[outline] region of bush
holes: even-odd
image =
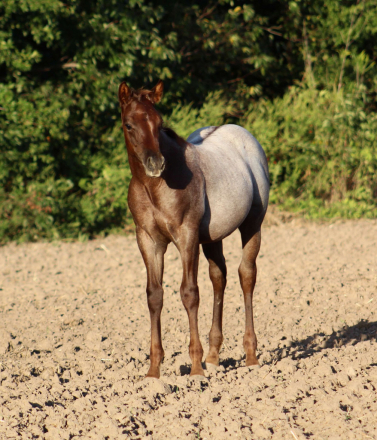
[[[377,115],[373,112],[367,113],[365,98],[361,92],[347,93],[325,90],[320,91],[312,88],[305,88],[295,86],[281,98],[271,101],[261,101],[252,105],[248,113],[241,119],[241,123],[255,135],[266,150],[269,162],[272,187],[271,202],[278,204],[283,208],[300,212],[309,218],[332,217],[357,218],[364,217],[377,217],[377,151],[376,147],[377,131]]]
[[[103,0],[62,2],[58,0],[2,0],[0,9],[0,243],[10,240],[65,239],[85,238],[123,229],[131,221],[127,205],[127,190],[130,177],[116,94],[119,83],[124,79],[134,87],[155,84],[158,77],[166,81],[166,95],[160,108],[179,135],[186,136],[197,127],[233,122],[245,125],[260,139],[270,157],[273,202],[282,204],[286,208],[303,211],[309,216],[376,216],[375,159],[376,111],[377,76],[374,67],[377,26],[377,6],[375,0],[354,1],[336,0],[243,2],[231,0],[196,2],[185,0],[181,2],[146,0]],[[286,87],[304,82],[308,87]]]

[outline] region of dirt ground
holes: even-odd
[[[244,326],[244,307],[237,271],[241,253],[239,234],[235,233],[224,242],[229,272],[224,311],[224,345],[221,352],[221,365],[217,370],[206,371],[207,381],[189,380],[188,323],[179,295],[181,269],[179,256],[175,248],[170,245],[166,258],[164,283],[163,338],[165,353],[161,380],[142,380],[148,368],[149,340],[149,319],[145,291],[146,274],[134,237],[113,236],[84,243],[43,243],[19,245],[11,244],[0,249],[0,439],[121,439],[294,439],[377,439],[377,221],[365,221],[319,224],[275,221],[275,225],[264,227],[262,247],[258,261],[258,279],[254,298],[256,331],[259,343],[260,369],[250,369],[244,366],[242,342]],[[212,307],[212,293],[206,261],[201,254],[199,284],[201,295],[200,330],[203,346],[207,349]]]

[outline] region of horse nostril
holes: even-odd
[[[157,155],[159,156],[149,156],[146,160],[144,164],[145,167],[147,171],[147,174],[153,177],[157,177],[160,176],[163,171],[165,167],[165,158],[161,155]]]
[[[150,156],[147,160],[147,168],[151,171],[153,171],[155,167],[155,162],[153,158],[151,157]]]

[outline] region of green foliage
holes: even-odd
[[[296,47],[305,64],[305,76],[308,83],[313,86],[326,87],[330,85],[338,89],[344,86],[352,88],[356,78],[357,85],[364,83],[370,87],[375,80],[370,71],[373,63],[371,59],[375,50],[375,45],[377,30],[377,3],[373,0],[343,1],[323,1],[305,2],[300,0],[289,3],[290,19],[285,36],[295,40],[301,39],[302,43]]]
[[[341,216],[346,218],[377,217],[377,151],[376,147],[377,131],[377,117],[376,113],[366,114],[363,97],[358,94],[346,94],[325,90],[320,91],[310,88],[292,87],[286,95],[273,101],[260,101],[252,106],[249,113],[240,122],[253,133],[264,147],[268,156],[272,186],[271,201],[291,210],[300,211],[308,217],[313,218]]]
[[[160,78],[166,81],[166,94],[160,109],[170,124],[184,137],[200,126],[233,122],[246,125],[260,140],[270,156],[271,176],[274,183],[271,199],[289,209],[302,210],[309,216],[376,216],[375,99],[377,88],[376,60],[377,6],[374,0],[337,0],[244,2],[231,0],[199,2],[192,1],[118,0],[69,1],[49,0],[2,0],[0,11],[0,241],[87,237],[121,229],[131,221],[127,206],[127,190],[130,177],[116,96],[118,84],[124,79],[134,87],[149,86]]]
[[[167,121],[181,137],[187,138],[192,132],[198,128],[206,126],[217,126],[225,123],[235,110],[236,104],[234,101],[229,101],[222,97],[220,93],[216,92],[208,95],[206,100],[200,108],[194,108],[192,104],[185,105],[179,104],[175,107]]]

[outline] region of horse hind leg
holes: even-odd
[[[253,311],[253,294],[256,281],[257,272],[256,259],[259,252],[261,240],[261,232],[259,227],[257,231],[250,229],[250,226],[243,224],[240,228],[243,251],[242,260],[239,269],[239,277],[244,296],[245,310],[245,331],[243,343],[246,356],[246,366],[259,365],[256,354],[257,346],[257,338],[254,330]]]
[[[219,353],[223,340],[222,325],[224,292],[226,284],[226,268],[225,259],[223,253],[223,248],[222,241],[214,243],[206,244],[202,245],[204,253],[209,263],[209,274],[213,287],[214,292],[213,315],[212,325],[209,336],[209,351],[207,356],[205,362],[210,364],[219,365]]]

